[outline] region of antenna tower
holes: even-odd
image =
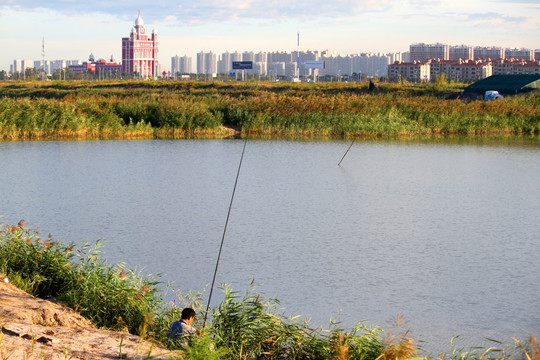
[[[299,54],[300,48],[299,43],[300,45],[300,39],[299,30],[297,33],[297,63],[296,76],[299,80],[300,74],[300,58]]]
[[[46,79],[45,78],[45,51],[44,40],[44,36],[42,39],[42,60],[41,64],[42,72],[42,80]]]

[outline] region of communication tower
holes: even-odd
[[[44,80],[46,76],[45,67],[45,51],[44,40],[44,36],[42,39],[42,57],[41,68],[42,72],[41,76],[42,76],[41,80]]]

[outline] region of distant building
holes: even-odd
[[[382,77],[387,76],[388,66],[391,62],[390,63],[390,58],[394,59],[396,57],[394,56],[383,54],[363,53],[361,54],[352,56],[352,73],[363,74],[372,77]]]
[[[197,74],[212,74],[217,73],[217,54],[210,51],[209,53],[205,53],[201,51],[201,52],[197,54]]]
[[[460,46],[450,46],[449,51],[449,60],[458,60],[460,59],[465,60],[469,60],[467,59],[473,60],[473,48],[470,46],[462,45],[458,45]]]
[[[158,56],[159,51],[158,48],[157,32],[153,29],[150,37],[147,33],[142,19],[139,12],[139,14],[135,21],[135,25],[132,29],[129,37],[122,38],[122,64],[124,73],[137,74],[143,78],[154,78],[158,76],[160,71]]]
[[[171,72],[173,77],[174,77],[178,74],[191,74],[192,72],[192,58],[185,55],[181,57],[177,55],[171,58]]]
[[[90,54],[88,61],[81,64],[72,65],[68,65],[67,68],[75,73],[83,73],[88,71],[102,75],[114,73],[117,74],[121,74],[123,70],[123,66],[117,63],[112,54],[110,58],[110,62],[102,58],[96,61],[94,55]]]
[[[410,56],[407,55],[410,53],[401,52],[398,52],[394,53],[390,53],[387,55],[389,59],[389,64],[392,64],[396,62],[396,61],[401,62],[410,62]]]
[[[504,59],[493,62],[493,75],[513,75],[524,74],[529,75],[540,74],[540,60],[528,61],[524,60],[508,59]]]
[[[439,43],[433,44],[418,43],[410,45],[410,62],[424,62],[430,59],[449,60],[449,45]]]
[[[218,73],[225,74],[229,74],[232,70],[232,62],[237,61],[242,61],[242,54],[241,54],[237,52],[231,53],[227,52],[223,53],[222,54],[217,66],[218,68]]]
[[[458,62],[455,60],[441,60],[439,61],[431,61],[429,62],[430,68],[430,77],[431,79],[435,79],[442,76],[444,74],[448,80],[450,78],[452,74],[452,66]]]
[[[492,75],[493,71],[492,63],[490,61],[484,62],[485,61],[460,60],[429,60],[424,63],[419,62],[408,63],[396,62],[388,66],[388,75],[390,80],[397,81],[401,79],[414,82],[429,81],[443,75],[444,74],[448,80],[465,81],[474,81],[488,77]]]
[[[461,82],[467,82],[480,80],[495,75],[536,75],[540,74],[540,60],[534,61],[518,60],[514,59],[490,60],[463,60],[429,60],[424,63],[419,62],[413,63],[396,62],[388,66],[388,75],[390,80],[397,81],[402,78],[412,82],[426,81],[440,77],[443,73],[449,80],[453,80]],[[430,75],[426,77],[425,71]]]
[[[15,59],[10,67],[10,72],[13,73],[24,73],[26,69],[31,68],[33,68],[33,61],[29,59]]]
[[[430,63],[415,62],[411,62],[405,63],[396,62],[393,64],[388,65],[388,76],[390,80],[397,81],[401,79],[414,82],[423,82],[430,81]]]
[[[448,78],[460,82],[464,82],[475,81],[486,78],[492,75],[493,70],[491,62],[487,62],[468,60],[465,61],[459,60],[457,62],[451,65],[451,72]]]
[[[505,51],[505,59],[514,59],[530,61],[535,59],[535,55],[533,50],[524,48],[519,49],[515,48],[514,49],[506,48]]]
[[[353,69],[352,58],[349,56],[343,56],[339,55],[340,56],[324,56],[319,60],[325,61],[325,69],[320,70],[320,75],[335,75],[339,76],[348,75],[353,75]]]
[[[504,49],[500,47],[477,47],[479,46],[473,48],[473,60],[482,59],[488,60],[487,59],[495,60],[504,59],[505,57]]]

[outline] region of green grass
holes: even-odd
[[[201,330],[204,315],[203,308],[204,296],[197,292],[189,292],[184,295],[177,291],[174,302],[166,303],[158,289],[157,277],[126,269],[123,265],[109,265],[103,259],[99,251],[99,242],[92,246],[86,244],[79,250],[72,244],[66,245],[49,237],[44,240],[37,233],[25,228],[23,224],[13,226],[6,223],[0,230],[0,273],[6,274],[14,285],[38,297],[47,298],[52,297],[63,301],[89,319],[98,327],[129,332],[157,342],[172,349],[182,349],[181,345],[173,343],[166,338],[166,332],[171,322],[179,319],[182,308],[189,305],[197,310],[195,326]],[[418,355],[417,344],[404,329],[400,316],[396,318],[396,330],[385,332],[379,327],[370,327],[361,321],[352,329],[343,329],[336,323],[331,323],[329,329],[312,328],[307,321],[285,315],[277,299],[269,299],[259,295],[251,284],[243,295],[227,286],[223,288],[223,301],[211,311],[211,316],[203,334],[194,338],[188,348],[178,356],[182,359],[235,359],[301,359],[310,360],[321,359],[346,360],[400,360],[413,358]],[[442,360],[455,360],[514,359],[539,360],[540,349],[532,337],[524,346],[516,339],[516,349],[499,349],[494,347],[474,349],[454,349],[438,357]]]

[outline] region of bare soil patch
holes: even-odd
[[[149,357],[156,359],[168,359],[173,353],[166,349],[136,336],[127,333],[96,329],[89,321],[67,306],[50,301],[36,298],[10,284],[3,281],[4,277],[0,275],[0,323],[1,328],[0,339],[0,358],[19,359],[48,359],[52,360],[61,359],[83,359],[87,360],[108,359],[143,359]]]

